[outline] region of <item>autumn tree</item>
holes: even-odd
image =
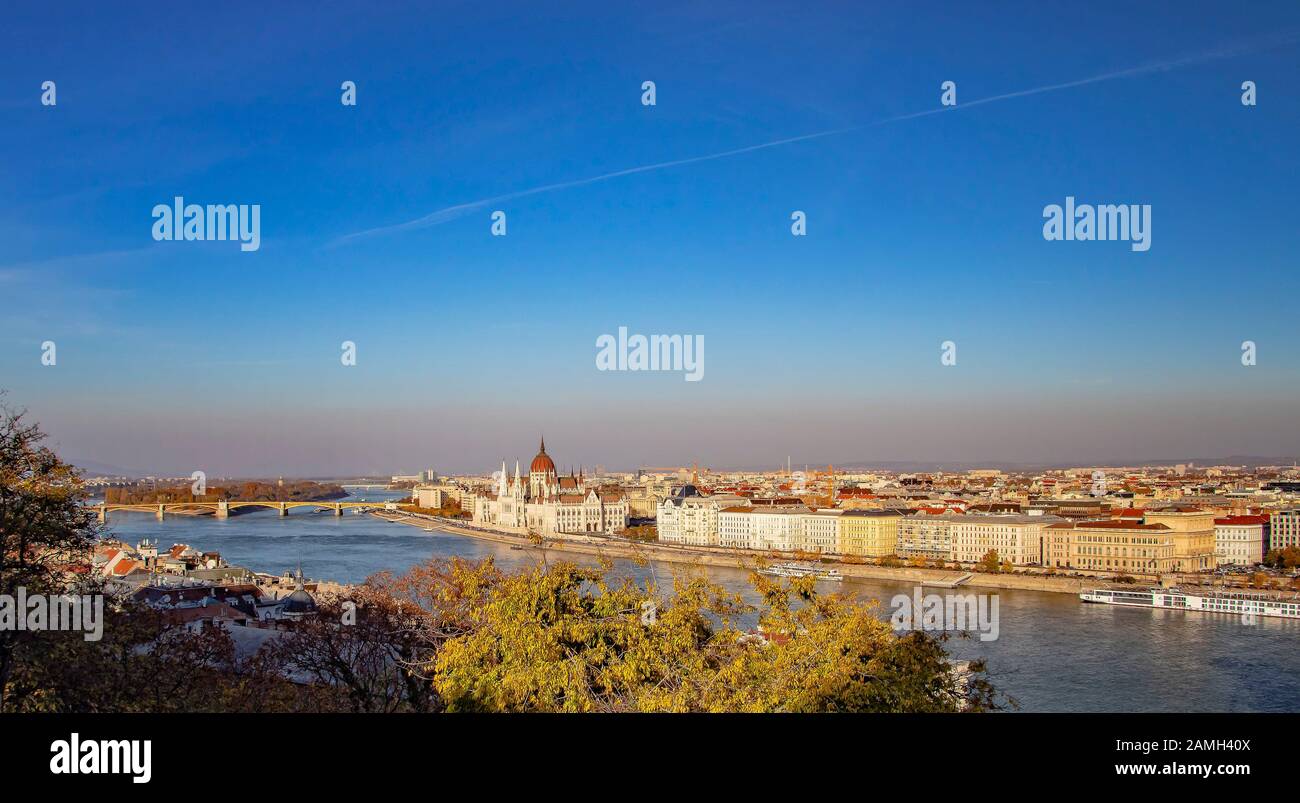
[[[439,711],[443,706],[425,670],[445,641],[468,632],[471,626],[471,610],[484,602],[487,591],[500,581],[501,575],[492,562],[473,563],[456,559],[420,564],[401,576],[382,572],[343,595],[321,597],[317,616],[299,622],[294,630],[270,649],[277,662],[296,676],[340,690],[346,695],[349,709],[358,712]]]
[[[25,422],[25,414],[0,403],[0,594],[14,596],[21,587],[29,594],[62,594],[73,577],[71,570],[75,565],[87,565],[97,530],[95,514],[82,505],[83,495],[77,471],[42,444],[45,437],[37,425]],[[12,705],[10,680],[25,648],[41,634],[32,631],[6,628],[0,630],[0,710]]]
[[[450,711],[715,711],[936,711],[985,710],[999,704],[978,663],[964,676],[955,671],[941,645],[926,633],[896,636],[870,607],[838,595],[819,595],[811,577],[784,582],[754,573],[750,579],[763,602],[755,608],[701,577],[678,578],[662,599],[653,586],[642,588],[631,580],[611,581],[608,568],[587,568],[563,563],[537,567],[501,579],[481,607],[472,608],[469,631],[444,643],[429,668],[435,687]],[[738,619],[758,614],[759,633],[740,630]]]
[[[195,630],[172,618],[169,612],[126,599],[110,599],[105,606],[102,639],[86,640],[82,632],[44,631],[26,645],[9,679],[10,693],[4,711],[78,713],[123,712],[223,712],[344,711],[350,709],[340,689],[324,684],[301,684],[290,682],[284,667],[269,651],[241,656],[226,628],[210,625]]]
[[[1271,549],[1266,555],[1263,562],[1270,567],[1286,570],[1294,569],[1300,566],[1300,548],[1291,546],[1280,549]]]

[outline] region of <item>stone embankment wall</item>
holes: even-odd
[[[763,556],[721,549],[676,547],[653,544],[639,544],[605,538],[576,535],[561,539],[547,538],[543,547],[535,546],[524,535],[457,524],[427,516],[418,517],[435,523],[439,530],[495,542],[521,546],[529,550],[546,550],[631,559],[641,558],[658,561],[747,570],[756,567]],[[971,573],[971,577],[958,586],[1078,594],[1084,589],[1099,584],[1097,580],[1029,574]],[[968,573],[953,570],[874,566],[855,564],[835,564],[847,579],[858,578],[924,584],[946,585]]]

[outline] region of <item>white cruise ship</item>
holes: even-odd
[[[839,571],[834,569],[829,569],[798,563],[790,562],[777,564],[759,569],[760,574],[782,577],[795,577],[814,576],[819,580],[842,581],[843,577]]]
[[[1274,592],[1201,588],[1148,588],[1119,588],[1089,589],[1079,594],[1083,602],[1116,605],[1231,614],[1241,616],[1249,615],[1293,619],[1300,619],[1300,595]]]

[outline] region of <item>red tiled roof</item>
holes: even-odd
[[[1270,520],[1269,516],[1255,515],[1239,515],[1235,516],[1229,516],[1215,519],[1214,523],[1218,525],[1235,526],[1267,524]]]

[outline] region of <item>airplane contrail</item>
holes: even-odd
[[[1300,40],[1300,32],[1290,32],[1177,59],[1146,64],[1066,82],[1047,85],[964,101],[955,106],[943,106],[922,111],[888,117],[868,123],[789,137],[724,151],[633,167],[589,177],[550,184],[446,207],[410,221],[361,231],[342,236],[331,244],[335,245],[367,237],[442,224],[487,206],[524,197],[597,183],[625,176],[725,158],[806,141],[861,131],[880,126],[1002,101],[1110,81],[1172,70],[1261,50],[1292,44]]]

